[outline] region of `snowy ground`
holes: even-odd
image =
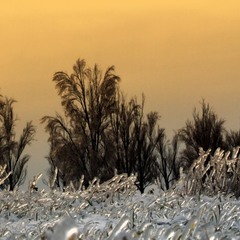
[[[71,240],[76,239],[147,239],[240,239],[240,202],[233,197],[216,196],[211,198],[206,196],[195,197],[183,196],[177,191],[170,191],[166,193],[160,192],[155,188],[149,193],[141,195],[131,183],[131,179],[120,177],[103,185],[94,184],[87,190],[78,190],[70,192],[61,192],[57,191],[43,192],[12,192],[4,191],[0,192],[0,239],[67,239]]]

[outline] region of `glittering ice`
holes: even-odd
[[[183,196],[180,191],[176,189],[165,193],[158,191],[154,186],[150,192],[141,195],[137,190],[134,184],[136,179],[134,176],[128,177],[125,175],[116,175],[114,178],[100,185],[98,180],[92,182],[87,189],[70,190],[63,192],[53,190],[48,192],[42,191],[13,192],[3,191],[0,192],[0,239],[7,240],[16,239],[75,240],[80,239],[84,240],[99,239],[118,240],[126,239],[130,240],[143,239],[240,239],[240,202],[232,196],[225,196],[219,195],[214,197],[200,196]]]

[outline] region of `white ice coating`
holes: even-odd
[[[166,192],[160,192],[156,186],[152,186],[150,193],[140,194],[135,186],[133,177],[128,178],[126,175],[119,175],[101,185],[97,180],[92,183],[91,189],[61,192],[53,190],[49,192],[41,191],[16,192],[0,191],[0,239],[7,240],[33,239],[52,240],[73,240],[77,239],[86,240],[126,239],[131,240],[146,239],[240,239],[240,201],[229,195],[219,195],[212,197],[202,195],[198,196],[188,196],[183,194],[177,187],[173,190]]]

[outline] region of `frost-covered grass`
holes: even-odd
[[[0,239],[38,239],[65,240],[84,239],[89,240],[106,239],[110,240],[117,239],[211,239],[240,239],[240,201],[233,196],[239,196],[240,170],[240,162],[238,156],[239,148],[235,148],[230,159],[230,152],[223,153],[219,148],[212,157],[209,151],[200,151],[199,156],[189,170],[187,175],[182,173],[180,179],[171,190],[162,193],[156,185],[146,189],[146,193],[141,195],[135,186],[136,176],[116,175],[108,181],[101,184],[97,178],[92,181],[86,190],[83,186],[83,178],[81,178],[78,189],[74,188],[73,184],[63,192],[54,190],[55,176],[49,184],[51,191],[38,191],[36,186],[41,174],[33,179],[27,192],[17,191],[12,192],[6,191],[0,191]],[[10,174],[6,175],[3,166],[0,170],[0,184],[4,182]]]
[[[230,195],[219,195],[212,197],[208,197],[203,195],[197,196],[188,196],[183,194],[178,186],[173,190],[164,193],[159,191],[156,186],[146,189],[146,194],[141,195],[134,185],[135,177],[133,176],[129,178],[124,175],[117,175],[106,183],[101,184],[97,181],[92,182],[88,189],[62,192],[57,191],[41,192],[32,191],[24,192],[19,191],[15,192],[0,191],[0,239],[67,239],[71,240],[76,239],[162,239],[240,239],[240,202]]]
[[[199,157],[194,161],[190,168],[184,176],[183,175],[181,180],[183,187],[182,190],[188,195],[205,194],[203,195],[214,196],[220,192],[226,194],[233,194],[238,197],[240,196],[240,161],[239,154],[240,146],[233,149],[232,153],[229,151],[225,152],[218,147],[212,156],[211,154],[211,150],[205,151],[201,148],[199,152]]]

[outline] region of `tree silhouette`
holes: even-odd
[[[156,146],[160,136],[160,132],[157,128],[157,123],[159,119],[159,115],[155,112],[150,112],[145,118],[144,109],[145,96],[142,96],[142,104],[138,103],[136,98],[131,98],[128,102],[121,92],[119,93],[115,112],[111,116],[111,121],[112,131],[114,136],[113,140],[115,144],[116,168],[119,173],[126,173],[130,176],[132,174],[137,174],[137,186],[143,194],[145,188],[157,178],[157,161]]]
[[[147,120],[144,120],[144,103],[145,99],[143,95],[141,107],[138,112],[134,120],[135,124],[134,132],[135,131],[136,150],[134,166],[134,171],[139,176],[137,177],[138,181],[137,186],[142,194],[145,188],[154,181],[157,177],[158,171],[157,162],[156,147],[160,137],[161,137],[161,131],[156,130],[159,117],[158,112],[150,112],[147,116]]]
[[[52,178],[55,172],[56,167],[58,170],[58,174],[57,179],[64,187],[71,182],[69,181],[76,182],[82,174],[89,180],[89,174],[87,166],[87,161],[84,156],[86,149],[85,145],[82,140],[80,135],[78,135],[73,127],[69,126],[70,125],[63,117],[56,113],[56,117],[51,117],[47,116],[42,118],[42,122],[46,122],[45,130],[49,132],[50,152],[47,158],[50,164],[49,177]]]
[[[42,118],[46,130],[49,134],[50,152],[47,158],[50,165],[49,174],[50,178],[55,175],[57,170],[57,180],[55,183],[57,187],[70,185],[71,181],[78,188],[79,180],[83,174],[86,186],[93,178],[98,177],[102,182],[113,176],[116,169],[118,173],[125,173],[129,176],[132,174],[137,174],[137,186],[142,193],[144,189],[161,175],[167,190],[170,186],[172,181],[176,179],[178,174],[177,157],[178,142],[175,137],[170,148],[163,140],[165,137],[164,129],[158,127],[159,114],[156,112],[151,112],[145,116],[144,109],[145,97],[142,95],[142,103],[139,104],[136,97],[127,101],[123,94],[118,87],[118,83],[120,79],[114,72],[114,67],[109,67],[103,75],[96,65],[92,68],[87,68],[84,60],[78,60],[73,67],[73,73],[69,75],[64,72],[59,72],[55,73],[53,78],[60,97],[64,112],[64,117],[58,114],[54,117],[50,116],[46,116]]]
[[[58,72],[54,74],[53,80],[56,84],[56,88],[61,98],[61,102],[67,119],[69,124],[65,124],[62,117],[58,114],[56,117],[44,116],[41,121],[46,123],[46,129],[50,134],[51,151],[50,155],[55,155],[50,159],[56,159],[53,161],[60,161],[58,153],[61,148],[69,148],[67,152],[65,149],[66,156],[61,155],[65,163],[69,165],[68,160],[71,155],[76,157],[72,166],[78,170],[78,176],[74,176],[79,179],[79,175],[84,174],[87,182],[97,176],[101,178],[104,171],[103,169],[113,164],[108,162],[106,148],[103,144],[107,144],[106,137],[110,124],[110,115],[115,109],[116,101],[117,85],[120,79],[114,72],[114,66],[108,68],[103,75],[96,64],[93,68],[88,68],[85,61],[78,59],[76,63],[73,67],[73,73],[70,75],[64,72]]]
[[[4,183],[1,187],[4,188],[8,188],[12,191],[14,188],[23,184],[25,180],[27,171],[26,166],[30,158],[27,154],[23,155],[24,150],[26,146],[31,144],[32,141],[35,134],[35,128],[31,122],[27,122],[27,123],[18,141],[16,141],[15,132],[15,124],[16,120],[14,116],[13,107],[15,100],[6,98],[0,100],[0,165],[6,165],[6,174],[11,173]]]
[[[201,105],[201,113],[197,112],[196,108],[194,108],[193,115],[193,121],[188,120],[185,127],[180,130],[179,133],[180,140],[185,144],[185,148],[182,152],[181,163],[184,167],[189,168],[194,160],[198,158],[199,148],[203,148],[204,152],[211,148],[213,154],[218,147],[224,148],[224,135],[225,131],[224,126],[224,120],[219,118],[209,105],[210,104],[206,104],[204,100],[202,100]]]
[[[124,97],[123,93],[118,93],[118,98],[115,110],[111,115],[111,123],[112,131],[114,136],[113,140],[115,144],[116,160],[116,167],[119,173],[127,173],[129,177],[134,171],[136,147],[135,128],[135,123],[134,121],[138,114],[141,106],[137,102],[136,98],[132,98],[127,102],[125,97]]]

